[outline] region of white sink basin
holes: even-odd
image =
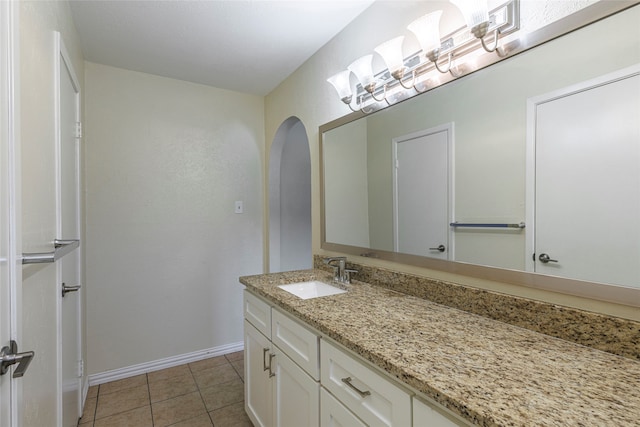
[[[280,288],[302,299],[308,299],[332,295],[344,293],[348,291],[318,281],[310,281],[304,282],[277,286]]]

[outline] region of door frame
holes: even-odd
[[[81,182],[80,165],[81,109],[80,86],[79,81],[68,52],[59,32],[55,31],[54,36],[54,88],[55,160],[56,180],[55,184],[56,200],[56,234],[59,239],[80,238],[80,236],[62,236],[62,184],[61,175],[62,162],[61,87],[60,82],[62,77],[60,73],[61,66],[65,65],[75,91],[76,103],[75,121],[77,125],[75,148],[75,176],[76,186],[75,191],[76,201],[76,228],[81,234]],[[80,365],[78,369],[78,418],[81,417],[83,398],[85,394],[82,368],[83,362],[82,319],[83,315],[82,310],[83,285],[82,280],[82,257],[79,258],[77,276],[80,282],[75,285],[81,285],[78,295],[77,302],[76,338],[78,345],[76,359]],[[57,395],[58,405],[58,425],[62,425],[63,419],[63,366],[62,325],[62,296],[60,291],[56,301],[56,330],[58,346],[57,351],[57,387],[59,391]],[[56,286],[61,287],[62,279],[62,267],[59,261],[56,265]]]
[[[454,122],[449,122],[444,124],[397,137],[392,139],[392,172],[393,212],[393,237],[394,251],[398,252],[398,205],[397,158],[397,150],[398,144],[410,140],[446,131],[447,135],[447,189],[448,201],[447,211],[448,223],[453,222],[455,217],[454,192],[455,187],[454,144],[455,139],[454,134]],[[453,229],[447,223],[447,260],[455,260],[455,243]]]
[[[2,162],[0,169],[0,195],[2,199],[0,206],[3,210],[0,216],[2,220],[0,237],[7,255],[0,254],[5,269],[0,280],[0,311],[3,333],[8,330],[10,339],[15,340],[19,346],[22,341],[22,330],[20,320],[22,316],[22,295],[21,291],[22,275],[21,255],[22,247],[20,215],[21,201],[20,122],[18,53],[19,27],[19,4],[12,1],[1,1],[0,6],[0,103],[0,158]],[[0,380],[10,382],[0,390],[0,424],[15,427],[22,425],[22,381],[13,379],[10,371]],[[1,345],[8,345],[3,335]]]
[[[525,272],[535,272],[535,264],[534,255],[536,250],[535,233],[536,224],[535,219],[536,161],[536,133],[537,109],[539,105],[616,82],[640,74],[640,63],[616,71],[581,82],[550,92],[527,99],[526,122],[526,152],[525,219],[526,226],[525,231]]]

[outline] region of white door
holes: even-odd
[[[19,146],[17,139],[18,111],[15,104],[18,89],[15,83],[16,62],[13,54],[17,38],[16,17],[16,4],[12,2],[0,2],[0,348],[9,346],[11,340],[21,343],[21,329],[18,319],[21,319],[21,294],[17,285],[22,282],[20,260],[18,255],[21,247],[20,240],[21,234],[17,228],[16,216],[18,211],[19,197],[19,162],[17,161]],[[15,365],[0,377],[0,426],[15,427],[22,425],[21,419],[22,389],[19,378],[13,379]],[[26,349],[18,348],[19,353]]]
[[[58,171],[58,238],[63,239],[80,239],[79,207],[79,124],[80,113],[79,104],[79,87],[67,54],[58,34],[56,40],[59,44],[59,105],[58,152],[59,156]],[[76,426],[81,413],[81,377],[80,308],[81,265],[80,250],[77,249],[58,260],[58,278],[61,321],[59,331],[61,346],[60,350],[63,427]],[[74,291],[63,293],[63,286]]]
[[[453,127],[452,123],[420,132],[393,139],[394,183],[394,250],[401,253],[425,256],[442,259],[451,259],[452,253],[450,246],[452,239],[449,223],[451,222],[452,208],[451,204]]]
[[[633,70],[626,70],[537,99],[532,103],[535,116],[530,118],[535,124],[535,201],[533,246],[528,255],[533,271],[553,275],[628,286],[640,286],[640,142],[640,66]]]

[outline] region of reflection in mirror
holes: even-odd
[[[465,270],[465,265],[497,267],[511,271],[535,271],[540,261],[533,262],[534,248],[528,240],[536,225],[531,214],[535,198],[528,199],[526,163],[532,161],[527,152],[527,104],[533,99],[640,64],[640,43],[636,26],[640,19],[640,6],[635,6],[433,90],[365,117],[354,114],[354,121],[340,120],[340,126],[329,124],[321,128],[324,218],[322,248],[366,256],[373,256],[455,272],[482,271],[485,277],[493,278],[496,269]],[[409,135],[423,133],[442,126],[450,126],[455,148],[447,166],[453,171],[447,222],[491,224],[519,224],[526,221],[526,227],[444,227],[449,239],[445,249],[448,259],[458,261],[453,263],[428,261],[441,253],[419,253],[413,250],[398,250],[397,212],[394,226],[394,187],[395,165],[393,143]],[[565,275],[578,279],[640,288],[640,272],[621,282],[602,272],[620,265],[607,261],[598,264],[598,278]],[[616,200],[616,205],[608,208],[640,217],[640,206],[627,203],[629,191],[640,195],[640,180],[636,179]],[[636,226],[611,250],[640,253],[640,235]],[[631,133],[634,145],[629,155],[636,171],[640,162],[638,120],[632,120]],[[626,101],[637,107],[640,97],[638,83],[631,82],[624,94]],[[590,171],[594,174],[620,173],[620,164],[607,165],[603,162]],[[563,276],[558,263],[548,262],[544,275]],[[570,251],[583,247],[584,239],[572,241],[573,237],[562,235]],[[568,175],[577,166],[569,154],[562,165]],[[601,102],[585,106],[603,116],[608,110]],[[425,178],[418,178],[412,184],[416,193],[426,187]],[[536,282],[535,275],[521,275],[516,281],[526,284]],[[583,237],[595,232],[591,224],[578,231]],[[589,122],[578,120],[579,125],[589,130]],[[565,200],[573,200],[575,194],[564,194]],[[439,246],[429,241],[423,244],[428,248]],[[416,212],[418,218],[427,218],[425,212]],[[555,256],[550,249],[545,249],[552,260]],[[593,251],[603,250],[594,242]],[[585,194],[597,197],[588,188]],[[559,290],[571,293],[575,290]]]

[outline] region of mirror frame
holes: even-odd
[[[592,282],[535,273],[425,257],[328,242],[326,240],[326,225],[323,144],[323,136],[325,132],[367,116],[359,110],[320,126],[319,131],[320,202],[321,242],[321,249],[329,251],[377,259],[471,277],[512,284],[597,300],[606,301],[634,307],[640,307],[640,289],[610,284]],[[637,5],[640,1],[599,1],[527,35],[526,40],[515,40],[509,50],[509,55],[503,58],[496,55],[483,55],[478,71],[508,58]],[[443,85],[453,80],[449,79]]]

